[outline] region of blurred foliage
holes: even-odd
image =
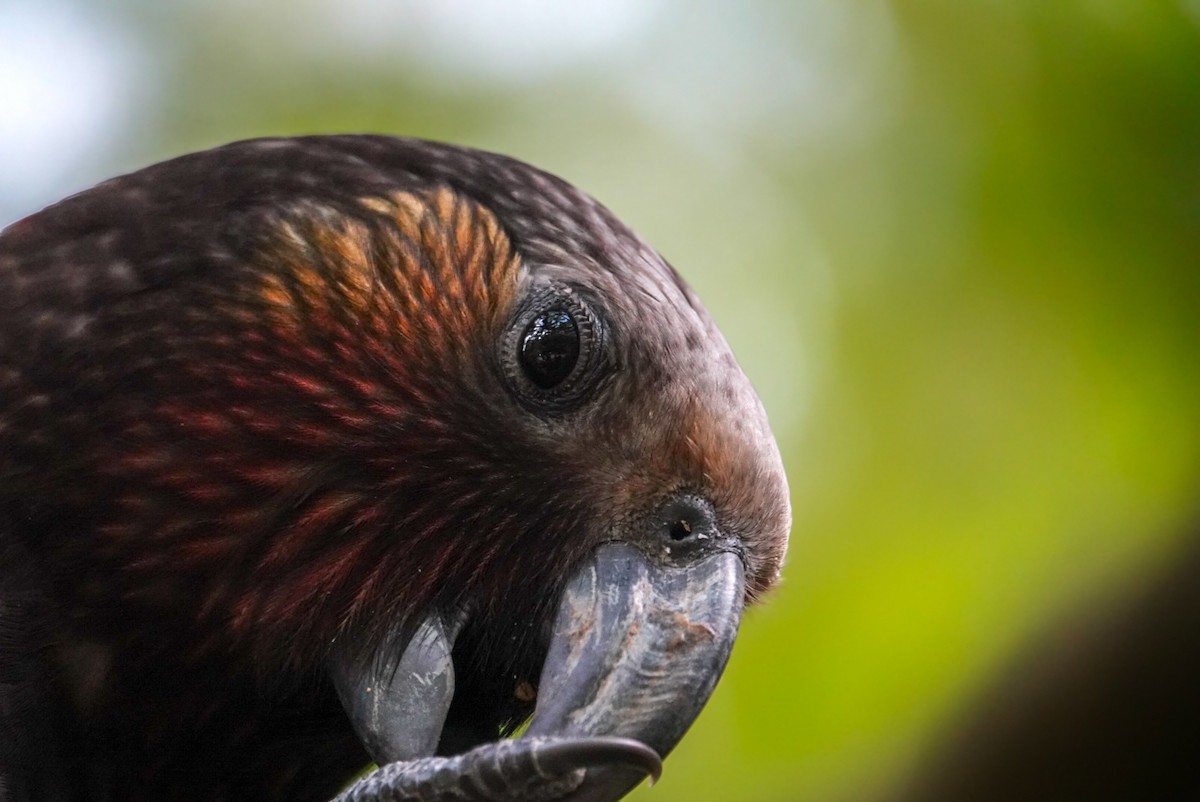
[[[140,56],[143,100],[77,173],[90,179],[173,154],[254,135],[369,130],[444,139],[510,153],[560,174],[594,193],[662,250],[707,300],[773,415],[792,483],[795,526],[785,581],[770,604],[750,614],[728,673],[705,714],[669,762],[663,782],[636,799],[836,800],[864,798],[894,782],[953,711],[1048,617],[1119,587],[1172,552],[1173,533],[1193,504],[1200,450],[1200,270],[1200,3],[1108,0],[902,0],[866,3],[610,4],[605,37],[547,3],[516,3],[508,25],[486,39],[491,13],[458,1],[461,30],[418,2],[404,15],[364,2],[152,3],[126,0],[105,7],[104,18]]]

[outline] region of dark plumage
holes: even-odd
[[[762,408],[700,302],[660,257],[595,201],[556,178],[505,157],[411,140],[350,136],[244,142],[176,159],[100,185],[8,227],[0,237],[0,775],[11,799],[326,799],[368,761],[323,671],[335,648],[366,655],[401,647],[421,610],[461,611],[467,622],[454,647],[458,686],[442,750],[484,741],[529,713],[559,592],[575,567],[601,543],[652,526],[664,500],[691,493],[714,511],[715,524],[743,559],[749,597],[765,592],[779,573],[789,522],[785,480]],[[530,380],[523,337],[546,310],[569,315],[581,345],[571,375],[545,388]]]

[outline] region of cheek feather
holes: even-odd
[[[270,328],[264,339],[270,343],[311,341],[318,336],[346,349],[343,356],[380,361],[402,375],[414,359],[469,357],[481,334],[494,332],[513,300],[521,265],[493,214],[442,187],[420,197],[411,193],[362,200],[361,205],[379,219],[357,219],[309,210],[302,220],[282,223],[264,263],[249,315],[240,315],[244,321],[269,320]]]
[[[180,357],[172,374],[164,373],[147,410],[121,424],[120,446],[102,469],[117,483],[111,520],[98,527],[127,584],[122,595],[164,604],[180,601],[178,582],[204,582],[189,592],[196,617],[223,616],[234,638],[275,631],[294,641],[319,618],[334,627],[398,592],[396,578],[406,561],[421,560],[425,570],[401,590],[414,598],[429,594],[460,558],[443,548],[467,507],[476,511],[487,499],[444,497],[463,490],[438,462],[460,445],[445,411],[470,395],[512,303],[523,268],[493,214],[445,189],[362,200],[362,217],[302,205],[265,233],[238,286],[195,301],[228,324],[189,330],[185,316],[174,341]],[[403,525],[408,546],[398,557],[388,536]]]

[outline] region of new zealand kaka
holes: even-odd
[[[252,140],[174,159],[104,183],[10,226],[0,236],[0,800],[328,800],[374,760],[383,767],[345,792],[350,799],[615,800],[657,767],[703,706],[727,659],[743,606],[776,581],[791,524],[784,471],[761,405],[701,303],[665,261],[596,201],[553,176],[503,156],[414,140],[369,136]],[[503,739],[533,713],[520,737]]]

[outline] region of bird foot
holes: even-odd
[[[335,802],[550,802],[576,791],[583,783],[587,769],[602,767],[626,768],[657,779],[661,772],[661,759],[654,750],[636,740],[613,737],[532,737],[488,743],[460,755],[447,757],[426,757],[390,763],[369,773],[336,798]]]

